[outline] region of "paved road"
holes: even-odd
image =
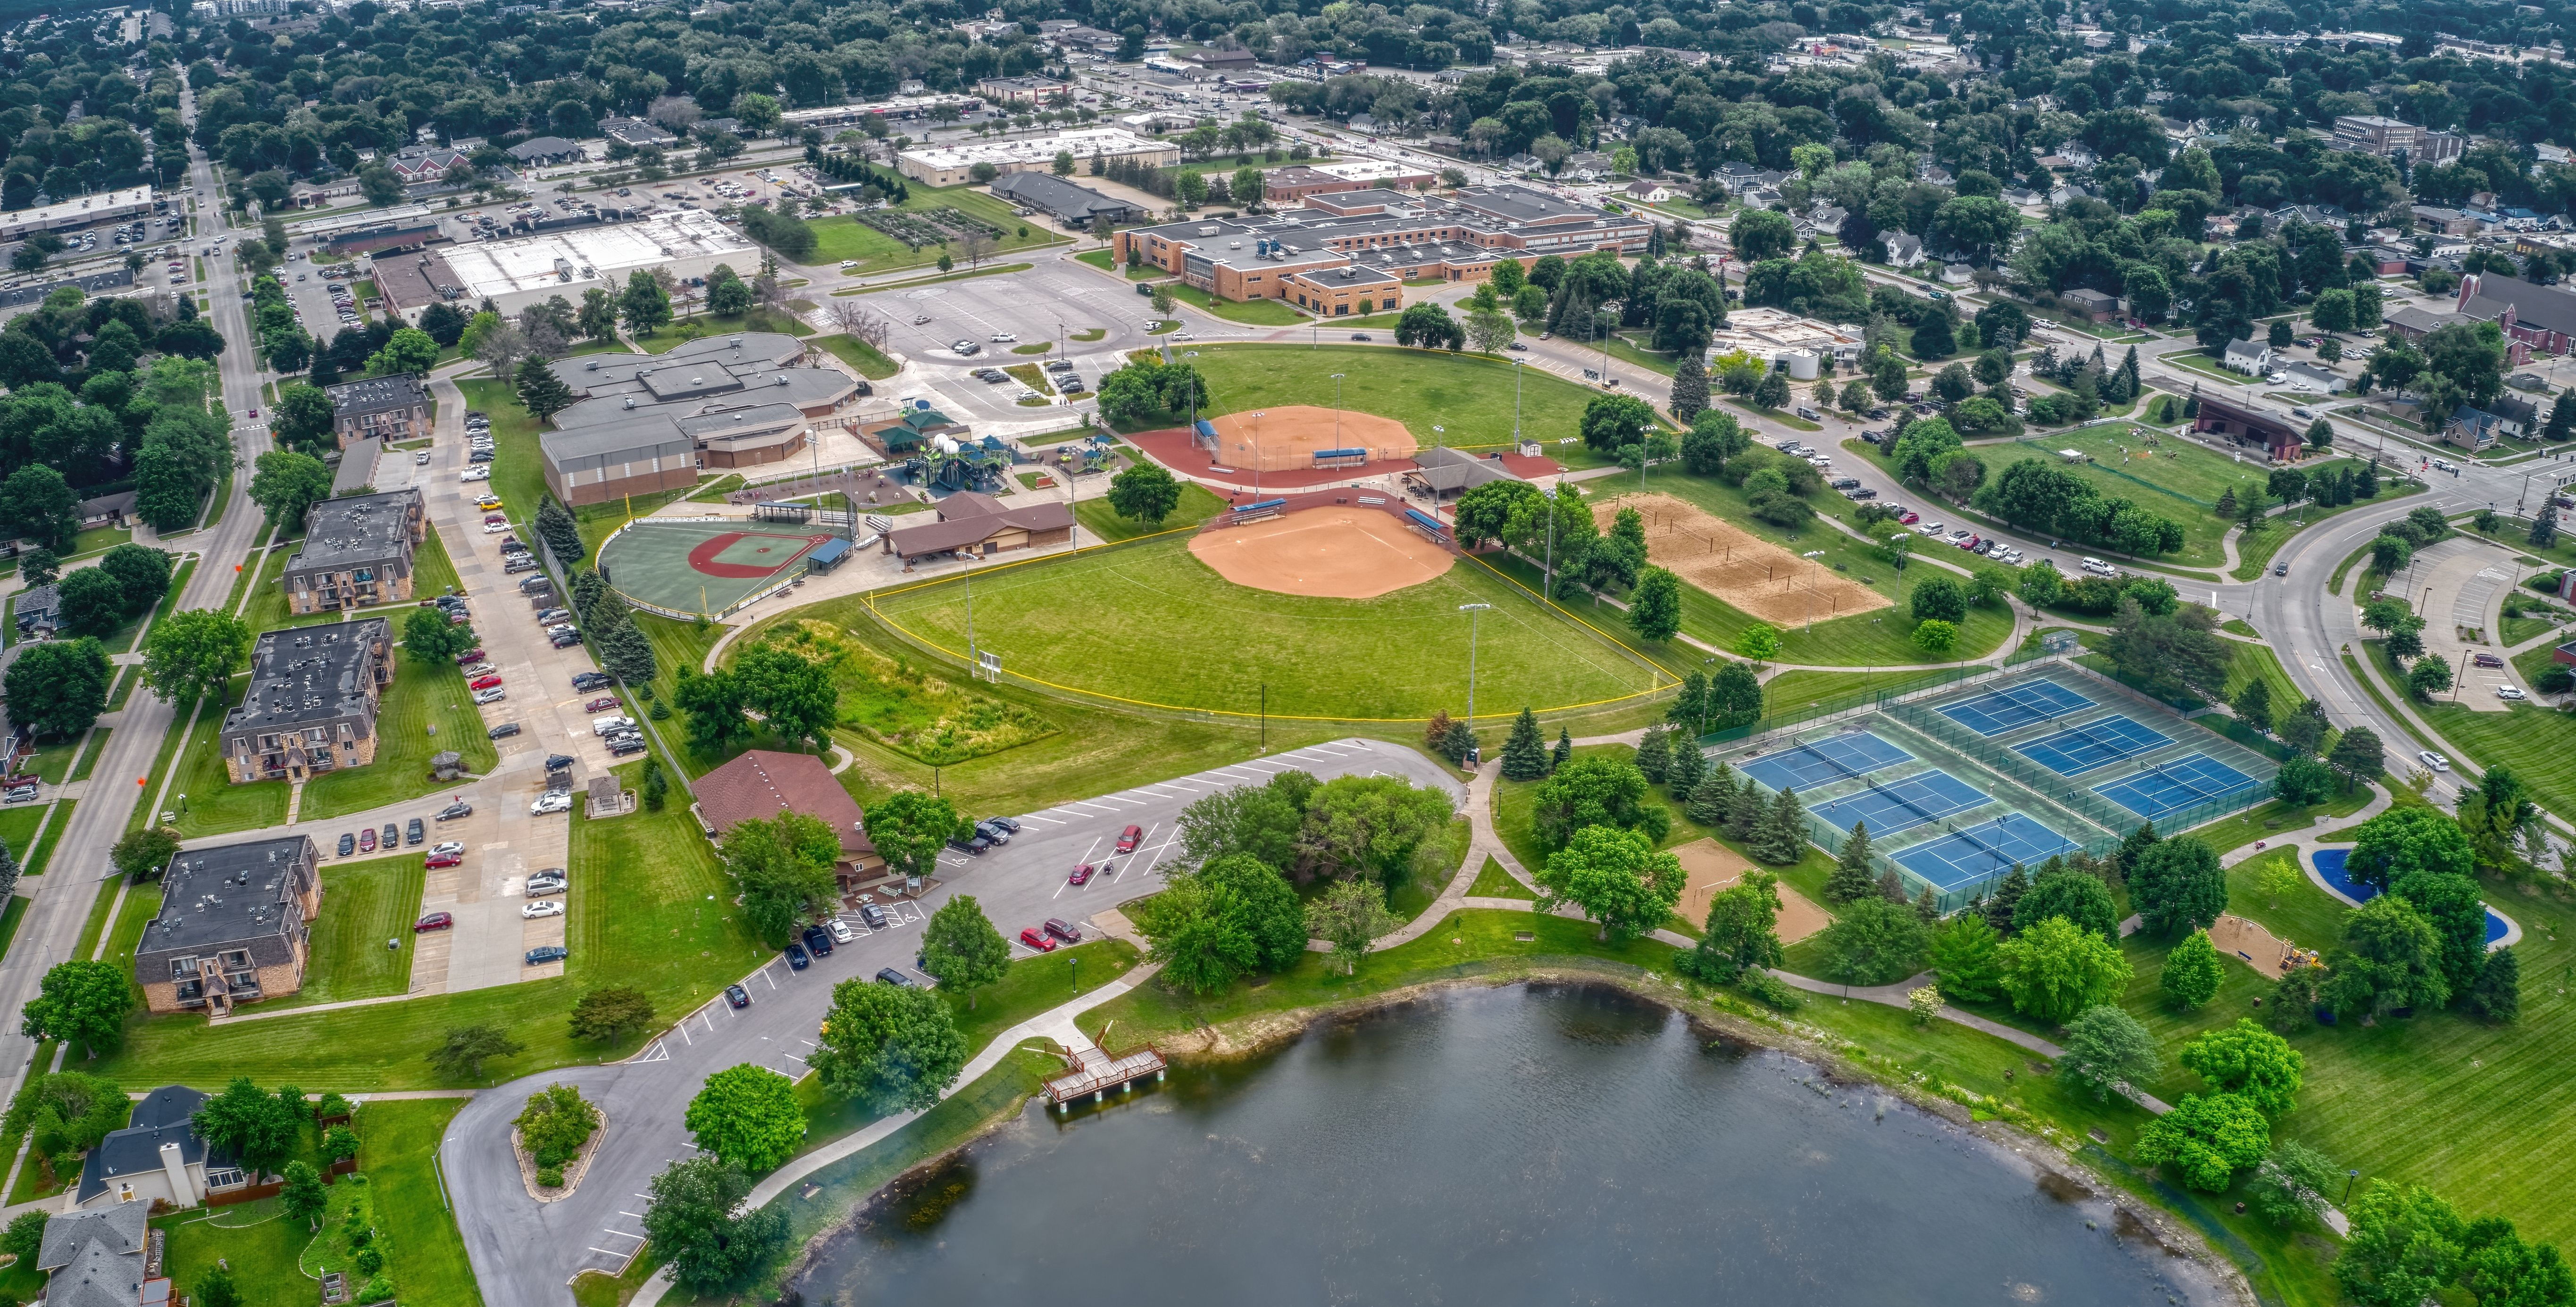
[[[947,854],[939,883],[918,902],[897,905],[901,922],[845,945],[800,974],[775,959],[744,980],[754,1002],[739,1012],[717,997],[624,1063],[544,1072],[478,1095],[452,1122],[440,1152],[456,1216],[489,1307],[563,1307],[570,1279],[585,1270],[620,1271],[639,1247],[648,1183],[665,1165],[692,1152],[682,1120],[688,1101],[709,1074],[746,1061],[799,1077],[835,981],[873,976],[883,966],[911,969],[919,923],[953,893],[971,893],[1005,936],[1052,917],[1075,921],[1159,887],[1181,809],[1197,797],[1294,767],[1322,776],[1386,774],[1444,787],[1464,799],[1464,788],[1412,750],[1364,740],[1343,740],[1026,814],[1013,842],[976,860]],[[540,1205],[527,1195],[510,1150],[510,1123],[528,1095],[552,1082],[576,1083],[607,1114],[610,1134],[579,1190],[559,1202]],[[1082,861],[1116,863],[1079,889],[1065,884],[1065,872]],[[1108,856],[1122,827],[1141,826],[1144,842],[1132,858]]]

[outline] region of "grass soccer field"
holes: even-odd
[[[789,575],[793,565],[834,536],[835,532],[750,528],[733,521],[639,521],[631,524],[600,547],[597,565],[612,587],[633,602],[677,613],[716,615]]]
[[[985,572],[973,582],[973,622],[977,647],[1001,654],[1005,673],[1099,695],[1169,706],[1250,714],[1260,711],[1265,683],[1272,716],[1402,720],[1466,711],[1470,623],[1459,604],[1491,603],[1478,622],[1477,707],[1495,721],[1525,705],[1543,709],[1638,696],[1670,682],[1633,654],[1574,620],[1540,607],[1531,596],[1470,560],[1436,579],[1371,599],[1310,598],[1252,590],[1227,582],[1191,553],[1185,539],[1169,539]],[[966,648],[966,591],[961,583],[943,581],[879,597],[877,613],[900,629],[957,655]]]
[[[1435,352],[1348,345],[1320,348],[1292,345],[1197,346],[1194,364],[1205,378],[1210,396],[1201,416],[1258,410],[1277,405],[1331,406],[1393,418],[1408,428],[1420,446],[1508,446],[1513,432],[1515,368],[1500,360]],[[1576,436],[1582,410],[1596,392],[1535,369],[1522,368],[1519,415],[1524,435],[1549,442]],[[1335,373],[1343,374],[1336,401]]]

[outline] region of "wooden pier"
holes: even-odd
[[[1151,1044],[1114,1054],[1095,1048],[1079,1051],[1080,1068],[1046,1081],[1044,1087],[1052,1108],[1061,1108],[1086,1098],[1097,1101],[1113,1090],[1124,1090],[1143,1080],[1161,1081],[1168,1066],[1163,1056]]]

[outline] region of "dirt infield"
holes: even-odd
[[[1708,837],[1675,847],[1673,851],[1685,874],[1685,887],[1674,912],[1697,927],[1705,921],[1711,899],[1716,894],[1735,886],[1754,865],[1741,855]],[[1822,931],[1833,919],[1823,909],[1783,883],[1775,888],[1783,905],[1777,922],[1777,935],[1783,943],[1794,943]]]
[[[1781,625],[1851,615],[1891,606],[1890,598],[1734,526],[1675,496],[1634,492],[1594,505],[1597,526],[1606,534],[1621,507],[1636,507],[1645,519],[1649,563],[1672,571],[1686,582],[1759,619]]]
[[[1376,597],[1442,576],[1454,563],[1456,555],[1407,528],[1397,517],[1373,507],[1326,505],[1247,525],[1206,531],[1190,539],[1190,552],[1228,581],[1252,588],[1300,596],[1359,599]]]
[[[1359,412],[1303,405],[1294,405],[1230,414],[1209,420],[1218,433],[1215,464],[1240,470],[1293,471],[1313,469],[1315,452],[1338,449],[1366,449],[1370,462],[1410,460],[1419,446],[1407,427],[1393,419]]]

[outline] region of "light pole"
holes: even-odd
[[[1471,734],[1473,729],[1477,639],[1481,612],[1491,608],[1492,604],[1479,602],[1459,605],[1458,611],[1468,612],[1471,617],[1471,655],[1466,720]]]
[[[1341,401],[1342,383],[1347,374],[1338,372],[1330,375],[1336,383],[1335,398],[1335,449],[1340,449]]]
[[[975,640],[972,623],[972,602],[971,579],[973,556],[969,553],[964,571],[964,579],[966,614],[966,627],[970,673],[975,661]]]
[[[1516,452],[1522,436],[1521,417],[1521,403],[1524,360],[1514,360],[1512,365],[1515,379],[1515,402],[1513,436]]]
[[[1257,411],[1251,414],[1253,421],[1251,438],[1254,467],[1253,471],[1255,480],[1254,487],[1255,497],[1259,499],[1260,485],[1259,479],[1260,469],[1260,456],[1258,448],[1258,421],[1264,416],[1264,412]]]

